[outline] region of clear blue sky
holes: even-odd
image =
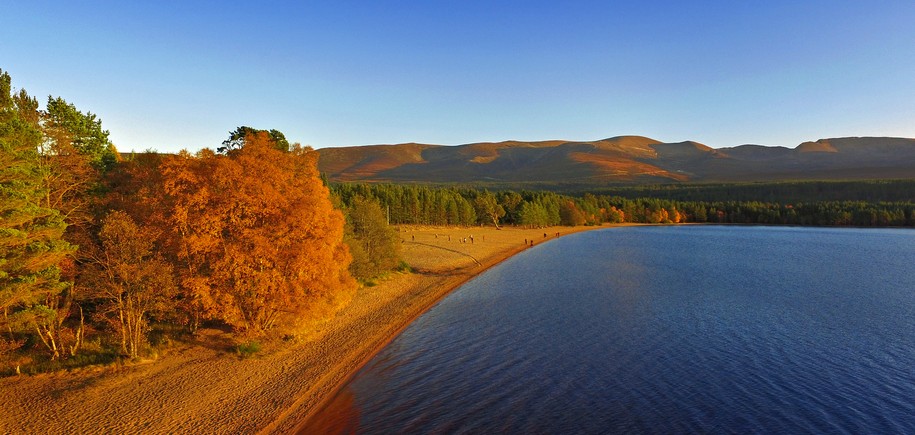
[[[12,75],[14,88],[24,88],[44,102],[48,95],[61,96],[82,110],[98,114],[119,149],[172,151],[217,146],[237,125],[282,130],[290,140],[317,147],[408,142],[457,144],[481,141],[566,139],[589,140],[628,134],[644,135],[663,141],[695,140],[717,148],[747,143],[794,146],[803,141],[842,136],[915,136],[915,1],[550,1],[523,1],[131,2],[50,2],[0,1],[4,16],[0,30],[0,67]]]

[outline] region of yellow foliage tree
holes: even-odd
[[[332,207],[328,190],[321,181],[317,169],[317,152],[296,145],[288,151],[279,150],[266,132],[246,136],[243,147],[222,155],[204,149],[194,157],[185,152],[163,163],[164,188],[170,208],[167,222],[177,233],[177,256],[183,263],[182,284],[189,297],[211,316],[217,316],[240,330],[259,335],[278,326],[291,326],[310,317],[323,316],[349,301],[356,284],[348,271],[351,255],[343,242],[344,220],[342,213]]]

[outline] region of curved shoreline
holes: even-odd
[[[76,371],[0,379],[0,391],[7,399],[5,412],[0,414],[0,433],[290,433],[301,428],[347,385],[356,372],[421,315],[467,281],[503,261],[535,245],[573,233],[609,227],[555,227],[546,229],[401,227],[405,261],[415,269],[415,273],[395,273],[375,286],[360,288],[353,301],[333,318],[317,326],[306,341],[291,345],[277,344],[273,350],[249,359],[241,359],[232,353],[232,336],[217,330],[205,330],[195,342],[163,350],[164,354],[150,364],[93,368]]]
[[[417,307],[416,311],[407,316],[392,333],[372,347],[358,363],[353,366],[350,372],[332,387],[329,394],[325,395],[314,404],[298,421],[292,433],[301,433],[315,415],[324,410],[327,406],[366,364],[370,361],[417,319],[467,282],[519,253],[533,247],[528,245],[504,252],[489,258],[482,263],[474,259],[478,265],[478,270],[457,275],[452,281],[442,286],[440,291],[435,293],[427,304]],[[599,227],[591,227],[595,229]]]
[[[608,226],[593,226],[591,227],[552,227],[544,229],[506,229],[500,231],[517,232],[521,235],[528,234],[535,237],[546,229],[546,239],[530,239],[535,245],[525,244],[504,250],[498,250],[479,260],[466,253],[457,252],[472,259],[478,266],[469,265],[461,268],[444,271],[436,274],[443,278],[432,284],[438,286],[438,290],[428,293],[422,302],[414,306],[410,313],[396,322],[397,327],[383,336],[376,336],[373,345],[368,347],[356,364],[349,367],[344,376],[340,378],[316,400],[307,406],[299,416],[293,419],[294,427],[280,422],[279,426],[266,428],[259,433],[291,433],[302,433],[316,415],[323,411],[327,406],[349,383],[360,369],[379,353],[417,319],[467,282],[519,253],[548,241],[570,234],[610,227]],[[421,229],[409,229],[408,232],[420,233],[429,232]],[[552,235],[556,229],[560,230],[557,237]],[[440,228],[432,228],[431,231],[440,231]],[[615,226],[630,226],[624,224]],[[460,229],[465,232],[469,229]]]

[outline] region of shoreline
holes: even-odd
[[[393,333],[381,341],[368,352],[363,359],[356,364],[351,371],[332,388],[330,394],[325,395],[311,407],[298,420],[291,433],[301,433],[308,425],[313,417],[324,410],[327,406],[350,382],[360,370],[416,320],[451,294],[466,283],[471,280],[520,253],[540,244],[526,245],[507,251],[503,251],[495,254],[481,262],[475,259],[478,265],[478,270],[458,275],[451,282],[445,283],[428,304],[420,307],[404,319]],[[571,231],[567,230],[575,227],[567,227],[565,235],[608,227],[598,226],[593,226]],[[560,236],[546,239],[548,242],[564,235]],[[557,227],[549,227],[553,229]]]
[[[120,367],[107,367],[0,379],[0,390],[8,397],[7,412],[0,414],[0,432],[17,433],[131,432],[154,433],[192,432],[197,433],[287,433],[299,431],[343,389],[356,373],[415,320],[469,280],[525,250],[557,238],[579,232],[630,225],[622,224],[585,227],[552,227],[540,229],[476,227],[400,227],[404,260],[414,269],[412,273],[392,273],[374,286],[360,288],[350,304],[313,331],[308,340],[248,359],[241,359],[231,353],[231,336],[221,331],[208,330],[194,343],[167,350],[152,363]]]
[[[469,271],[465,268],[452,270],[453,276],[442,280],[439,290],[429,295],[431,300],[427,301],[401,320],[395,330],[371,347],[361,360],[356,364],[325,394],[311,405],[304,413],[294,420],[294,426],[286,426],[281,433],[302,433],[316,415],[323,411],[350,382],[361,369],[416,320],[467,282],[471,280],[520,253],[546,242],[571,234],[587,231],[613,227],[632,226],[628,224],[618,224],[605,226],[552,227],[533,229],[522,229],[526,232],[539,233],[544,230],[550,230],[545,240],[503,251],[497,251],[481,261],[468,255],[478,266]],[[424,232],[423,227],[417,226],[407,232]],[[260,434],[273,433],[275,428],[265,428]],[[557,229],[564,230],[557,236],[548,235]],[[442,227],[427,227],[435,231]]]

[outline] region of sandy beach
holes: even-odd
[[[234,354],[231,335],[219,330],[202,330],[195,342],[174,346],[154,361],[122,367],[89,368],[78,371],[0,379],[0,433],[36,433],[59,434],[84,433],[292,433],[348,380],[351,375],[413,320],[462,283],[516,253],[561,236],[600,227],[557,227],[542,229],[459,227],[400,227],[404,259],[413,269],[413,273],[392,273],[373,286],[360,288],[351,304],[317,328],[303,341],[287,347],[274,346],[253,358],[242,359]]]

